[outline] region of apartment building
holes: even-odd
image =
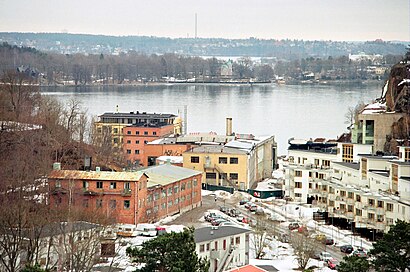
[[[372,239],[379,232],[385,232],[397,219],[410,221],[410,174],[409,147],[399,147],[399,157],[393,156],[374,155],[370,152],[366,154],[358,154],[349,151],[352,156],[352,161],[346,161],[344,156],[337,151],[333,153],[334,159],[329,167],[324,167],[320,164],[320,160],[323,156],[323,149],[319,152],[289,150],[289,156],[302,157],[307,159],[298,160],[300,164],[291,162],[286,167],[286,194],[303,203],[312,203],[318,206],[323,210],[328,212],[329,220],[338,225],[349,226]],[[343,149],[344,143],[337,143],[336,147],[339,151]],[[315,161],[319,163],[311,165],[306,162]],[[350,144],[354,150],[357,144]],[[359,149],[363,150],[364,146],[359,144]]]
[[[163,164],[135,172],[82,171],[72,170],[54,170],[48,175],[50,207],[55,208],[71,206],[92,211],[99,212],[105,216],[112,218],[118,223],[133,224],[156,221],[164,217],[189,210],[201,205],[201,172],[167,164]]]
[[[243,139],[238,138],[222,145],[203,145],[195,147],[183,153],[183,166],[190,169],[194,169],[204,173],[202,181],[204,188],[209,185],[217,187],[235,188],[241,190],[246,190],[255,188],[258,182],[266,178],[271,177],[273,169],[276,168],[277,159],[276,150],[277,146],[273,136],[263,138]]]
[[[223,226],[221,227],[208,227],[195,229],[194,236],[198,257],[207,258],[210,262],[209,272],[220,272],[232,268],[238,267],[249,264],[249,236],[251,230],[233,226]]]

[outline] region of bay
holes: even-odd
[[[143,111],[151,113],[170,113],[183,115],[184,104],[187,106],[187,132],[215,132],[219,134],[225,134],[225,117],[233,117],[233,131],[239,133],[251,133],[257,136],[270,135],[275,135],[278,146],[278,154],[286,154],[288,139],[292,137],[305,139],[321,137],[332,139],[347,131],[347,127],[345,115],[349,107],[353,107],[360,101],[370,103],[381,94],[382,85],[373,84],[369,85],[252,85],[229,86],[213,85],[193,85],[177,84],[171,85],[113,86],[57,87],[42,87],[42,94],[52,96],[63,103],[67,103],[71,98],[80,101],[90,116],[97,116],[107,112],[115,112],[117,105],[120,112]]]

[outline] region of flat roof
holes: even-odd
[[[141,112],[137,111],[135,112],[121,112],[115,113],[111,112],[107,112],[99,116],[101,119],[101,117],[106,118],[170,118],[177,117],[177,116],[173,114],[153,113]]]
[[[342,162],[332,162],[335,164],[339,164],[339,165],[347,167],[352,169],[359,170],[360,168],[360,164],[356,163]]]
[[[198,243],[206,241],[209,241],[221,238],[226,237],[232,236],[244,233],[251,232],[251,230],[233,226],[221,226],[216,228],[214,227],[207,227],[196,229],[195,228],[194,236],[195,242]]]
[[[235,154],[246,155],[248,152],[242,149],[235,148],[222,146],[218,145],[202,145],[192,148],[192,149],[185,152],[186,153],[211,153],[230,154]]]
[[[202,173],[202,172],[190,169],[172,165],[168,164],[164,164],[160,165],[154,166],[138,171],[148,176],[148,187],[153,187],[157,185],[161,185],[161,186],[169,184],[180,180],[189,178],[197,175]]]

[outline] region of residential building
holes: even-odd
[[[407,114],[404,113],[388,112],[387,113],[385,104],[375,103],[374,104],[370,104],[365,107],[358,116],[358,122],[354,126],[352,130],[352,143],[370,144],[374,146],[374,152],[379,151],[383,152],[385,149],[386,137],[390,135],[392,131],[392,125]]]
[[[328,213],[329,220],[337,225],[348,227],[370,238],[375,238],[379,233],[388,231],[390,226],[399,219],[410,222],[410,162],[407,158],[410,148],[406,146],[399,147],[400,157],[392,156],[375,155],[370,152],[366,154],[357,154],[353,151],[346,153],[353,154],[351,161],[345,161],[346,156],[336,153],[329,167],[318,167],[318,162],[312,165],[306,162],[318,161],[325,151],[318,152],[295,150],[293,145],[288,154],[300,159],[294,160],[286,166],[286,183],[285,187],[286,193],[299,202],[315,204]],[[363,149],[365,145],[350,144],[355,148]],[[337,149],[342,150],[344,143],[337,143]]]
[[[220,187],[235,188],[241,190],[246,190],[255,188],[258,182],[266,178],[271,177],[273,169],[276,169],[277,156],[276,151],[277,146],[273,136],[256,139],[253,135],[242,135],[236,134],[237,139],[222,145],[203,145],[194,147],[183,153],[183,166],[187,168],[194,169],[205,173],[202,179],[203,188],[216,188]]]
[[[72,170],[54,170],[48,175],[50,202],[51,207],[66,206],[70,205],[93,211],[98,211],[107,216],[114,219],[118,223],[133,224],[156,221],[164,217],[189,210],[201,205],[201,172],[167,164],[163,164],[135,172],[80,171]]]
[[[210,261],[210,265],[209,272],[217,272],[224,271],[230,268],[238,267],[249,264],[249,237],[251,230],[233,226],[224,226],[220,227],[208,227],[195,229],[194,237],[196,245],[196,251],[199,257],[206,258]]]

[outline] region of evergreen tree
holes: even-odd
[[[410,268],[410,223],[404,221],[398,220],[395,225],[390,228],[389,232],[384,235],[382,239],[373,244],[373,248],[370,252],[372,259],[372,263],[376,271],[391,272],[403,272]]]
[[[370,265],[367,259],[362,257],[354,256],[347,256],[343,258],[343,261],[341,261],[338,268],[337,267],[337,271],[342,272],[365,272],[369,270],[370,266]]]
[[[162,272],[183,272],[187,271],[198,272],[207,272],[209,268],[209,261],[198,257],[195,251],[194,230],[193,228],[186,228],[183,232],[177,233],[174,232],[161,235],[153,239],[147,241],[143,243],[141,248],[133,247],[135,248],[127,247],[127,254],[134,259],[133,261],[140,264],[145,264],[142,268],[137,269],[136,271],[145,272],[159,271]]]

